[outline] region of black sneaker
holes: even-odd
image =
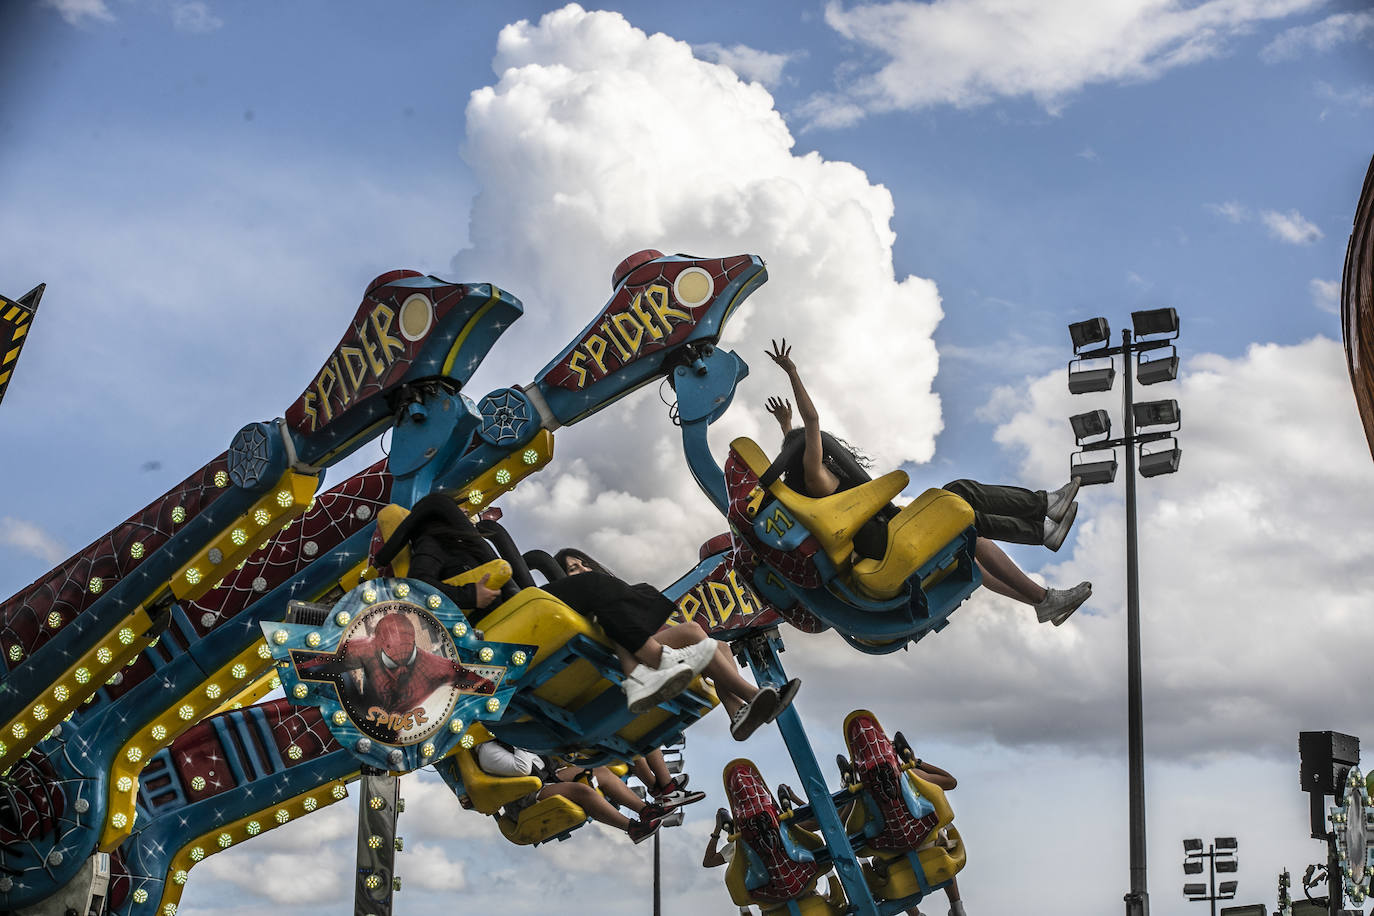
[[[793,701],[801,685],[800,678],[793,678],[784,684],[779,691],[779,700],[777,708],[768,721],[770,723],[776,719]]]
[[[652,836],[657,832],[662,822],[662,818],[645,819],[642,815],[641,819],[631,820],[625,831],[634,844],[638,844]]]
[[[768,686],[760,689],[755,698],[740,708],[732,719],[730,729],[732,737],[738,741],[744,741],[760,727],[770,721],[779,704],[779,694],[775,688]]]

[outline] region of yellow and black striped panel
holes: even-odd
[[[15,302],[0,296],[0,401],[3,399],[19,355],[28,333],[43,288],[41,284]]]

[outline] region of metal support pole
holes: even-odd
[[[655,832],[653,839],[653,916],[661,916],[660,869],[660,850],[659,833]]]
[[[1208,848],[1209,866],[1209,898],[1210,902],[1211,916],[1217,916],[1217,895],[1215,871],[1215,845],[1210,843]]]
[[[1143,762],[1143,730],[1137,540],[1135,425],[1133,410],[1134,354],[1131,331],[1123,328],[1122,342],[1124,386],[1123,398],[1126,475],[1126,541],[1127,597],[1129,818],[1131,891],[1125,898],[1127,916],[1149,916],[1146,866],[1146,843]]]
[[[400,805],[399,778],[386,772],[364,766],[360,786],[357,857],[354,903],[354,916],[391,916],[393,902],[394,862],[396,847],[396,819]]]
[[[800,779],[803,791],[811,806],[850,904],[849,912],[855,916],[880,916],[880,911],[864,878],[861,866],[851,846],[828,787],[794,704],[783,711],[776,721]],[[775,630],[748,639],[747,659],[759,686],[781,687],[787,679],[777,653],[782,641]]]

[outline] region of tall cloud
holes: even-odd
[[[471,246],[454,257],[455,274],[465,277],[505,277],[528,311],[503,342],[503,353],[528,352],[530,376],[593,316],[608,297],[611,268],[627,254],[646,247],[711,256],[747,252],[765,257],[771,279],[728,326],[723,343],[743,355],[753,368],[717,438],[766,430],[764,448],[776,445],[777,429],[761,409],[765,395],[787,391],[785,379],[762,354],[770,337],[787,336],[827,425],[888,463],[929,460],[941,422],[939,401],[930,388],[939,362],[931,336],[942,314],[932,281],[893,275],[892,196],[852,164],[792,153],[793,139],[766,89],[694,56],[691,46],[662,34],[646,35],[615,12],[591,12],[573,4],[533,22],[523,21],[502,29],[494,65],[500,80],[470,97],[464,155],[482,188],[471,217]],[[692,565],[698,540],[722,528],[722,522],[689,481],[664,405],[648,393],[617,405],[614,423],[601,415],[560,436],[561,461],[510,505],[545,506],[543,529],[579,529],[610,547],[662,530],[652,567],[633,566],[663,579]],[[546,516],[564,502],[566,526]],[[580,466],[568,458],[596,458]]]

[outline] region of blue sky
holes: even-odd
[[[1175,851],[1182,835],[1237,833],[1243,848],[1242,898],[1271,901],[1277,869],[1316,861],[1296,783],[1295,731],[1330,727],[1374,738],[1374,721],[1354,686],[1368,623],[1371,469],[1341,357],[1335,297],[1355,203],[1374,148],[1374,18],[1366,4],[1296,0],[835,4],[618,3],[614,12],[532,3],[257,4],[171,0],[22,0],[0,11],[0,290],[12,297],[43,281],[49,289],[0,414],[7,441],[0,525],[0,594],[16,591],[218,453],[243,423],[278,416],[318,368],[373,275],[401,266],[511,289],[527,312],[480,371],[470,394],[528,380],[603,303],[612,266],[635,248],[764,255],[772,278],[725,337],[753,368],[723,429],[775,442],[760,404],[783,380],[759,352],[770,336],[790,336],[828,424],[913,476],[912,493],[960,475],[1052,487],[1061,483],[1072,444],[1065,416],[1101,404],[1064,393],[1068,322],[1102,313],[1119,329],[1132,309],[1173,305],[1183,320],[1184,378],[1165,393],[1183,404],[1183,470],[1141,486],[1153,912],[1185,912]],[[878,663],[865,691],[824,690],[866,660],[824,638],[791,640],[788,660],[812,687],[798,700],[824,760],[846,710],[868,704],[962,778],[953,802],[972,853],[964,886],[971,912],[1006,912],[1028,892],[1086,916],[1117,906],[1125,885],[1120,492],[1085,493],[1076,534],[1059,554],[1018,548],[1017,560],[1053,584],[1092,578],[1096,596],[1069,626],[1046,633],[1013,604],[980,594],[939,637]],[[686,479],[657,399],[649,394],[559,435],[559,461],[507,504],[522,544],[584,543],[627,575],[664,584],[692,565],[696,545],[720,526]],[[419,913],[505,893],[508,850],[458,809],[415,828],[437,875],[403,897]],[[261,871],[310,841],[294,834],[216,857],[192,883],[184,911],[219,915],[287,899]],[[588,861],[629,855],[590,828],[551,852],[519,855],[541,879],[594,894],[610,877]],[[1028,843],[1085,860],[1083,885],[1071,894],[1017,858]],[[718,722],[693,731],[694,770],[706,785],[737,750]],[[351,855],[347,816],[326,833],[340,860],[320,881],[319,912],[337,911]],[[713,912],[727,903],[717,878],[684,864],[681,894]],[[789,781],[780,742],[760,736],[746,748],[773,781]],[[708,811],[673,836],[669,848],[695,862]]]

